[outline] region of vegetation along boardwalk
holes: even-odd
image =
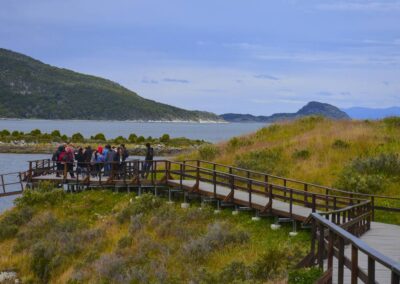
[[[57,186],[62,186],[71,191],[102,187],[128,191],[137,190],[139,194],[146,190],[154,190],[155,194],[167,193],[171,201],[174,196],[181,196],[184,207],[191,198],[199,197],[205,202],[214,202],[218,208],[222,206],[233,206],[237,210],[254,210],[257,218],[264,215],[276,216],[278,222],[287,221],[311,227],[311,252],[299,263],[299,267],[317,265],[325,271],[318,283],[400,283],[400,226],[374,222],[376,211],[386,211],[400,213],[400,198],[354,193],[267,174],[199,160],[192,160],[177,162],[165,160],[153,161],[150,169],[146,174],[144,161],[134,160],[128,161],[121,167],[115,167],[112,163],[105,169],[96,165],[87,165],[88,171],[71,171],[66,164],[58,171],[56,164],[49,160],[29,161],[29,168],[25,172],[0,175],[1,189],[0,197],[20,193],[26,188],[34,188],[41,182],[50,182]]]

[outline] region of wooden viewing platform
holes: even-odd
[[[50,182],[57,186],[65,186],[70,190],[82,190],[94,188],[109,188],[129,191],[136,190],[140,193],[145,189],[162,189],[170,195],[174,192],[182,193],[185,201],[192,196],[199,196],[220,205],[225,204],[255,210],[258,215],[271,215],[302,223],[310,226],[312,236],[310,252],[298,266],[308,266],[317,265],[325,271],[318,283],[399,283],[400,273],[400,226],[373,222],[377,210],[400,213],[400,198],[349,192],[286,178],[200,160],[190,160],[179,162],[164,160],[151,161],[151,168],[146,179],[141,176],[145,171],[145,161],[135,160],[125,162],[122,166],[116,163],[109,163],[107,172],[104,165],[90,165],[91,171],[83,173],[74,169],[72,178],[68,170],[68,166],[64,165],[62,169],[57,170],[56,162],[47,160],[30,161],[28,170],[24,172],[0,175],[2,190],[0,197],[21,193],[26,188],[34,188],[41,182]],[[15,181],[6,182],[8,176],[15,176]],[[12,190],[7,188],[14,185]]]

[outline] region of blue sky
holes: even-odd
[[[180,0],[161,1],[149,0],[144,1],[126,0],[109,1],[103,0],[1,0],[0,21],[0,46],[26,54],[50,64],[111,79],[147,98],[189,109],[200,109],[219,113],[232,112],[268,115],[277,112],[295,111],[309,101],[314,100],[330,103],[343,108],[354,106],[385,107],[400,104],[400,1],[392,0],[246,0],[204,0],[200,1]]]

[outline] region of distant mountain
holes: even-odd
[[[0,117],[7,118],[32,118],[55,119],[85,119],[108,120],[157,120],[168,121],[179,120],[198,121],[203,120],[216,121],[221,119],[216,115],[211,113],[198,111],[190,111],[142,98],[135,93],[114,82],[98,77],[87,75],[64,69],[51,66],[24,55],[4,49],[0,49]]]
[[[355,119],[380,119],[391,116],[400,116],[400,107],[378,108],[371,108],[355,107],[354,107],[346,109],[341,109],[345,112],[352,118]]]
[[[270,116],[255,116],[248,114],[239,114],[229,113],[220,115],[220,117],[227,121],[232,122],[255,122],[272,123],[278,121],[287,120],[291,120],[302,117],[312,115],[321,115],[333,119],[351,119],[346,113],[342,111],[338,108],[332,105],[324,103],[316,102],[310,102],[295,113],[277,113]]]

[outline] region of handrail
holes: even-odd
[[[314,254],[316,241],[318,238],[318,250],[317,257],[320,268],[324,267],[323,263],[324,251],[327,251],[328,259],[328,263],[327,270],[323,277],[326,280],[332,279],[332,265],[334,256],[338,258],[338,283],[343,283],[344,267],[345,266],[351,270],[351,275],[352,283],[357,283],[357,279],[359,278],[364,282],[375,283],[375,262],[378,262],[390,270],[391,272],[392,283],[399,283],[400,275],[400,263],[384,255],[370,246],[366,243],[341,227],[328,220],[318,213],[311,213],[310,218],[312,220],[313,228],[311,254],[314,259]],[[368,259],[368,270],[366,274],[358,265],[358,251],[360,251],[367,255]],[[352,250],[351,259],[348,259],[344,254],[344,243],[351,244]],[[317,229],[319,232],[319,236],[317,236]],[[326,230],[328,234],[325,233]]]
[[[306,185],[322,189],[329,190],[342,193],[349,194],[357,195],[361,196],[370,197],[382,198],[396,200],[400,200],[400,198],[391,196],[381,195],[368,194],[364,193],[352,192],[340,189],[325,186],[307,182],[302,181],[291,178],[288,178],[260,172],[252,170],[250,170],[238,167],[234,167],[221,164],[207,161],[203,160],[185,160],[185,162],[191,162],[200,161],[200,163],[204,163],[217,166],[235,169],[239,171],[243,171],[248,172],[259,175],[266,175],[272,178],[274,178],[304,185]]]

